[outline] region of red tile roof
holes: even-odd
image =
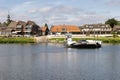
[[[44,33],[46,31],[47,27],[43,26],[45,27],[41,27],[41,29]]]
[[[80,28],[78,26],[72,25],[55,25],[51,27],[51,32],[80,32]]]

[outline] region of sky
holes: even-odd
[[[50,25],[58,25],[62,24],[77,25],[92,24],[103,23],[107,20],[111,18],[116,18],[114,19],[120,20],[120,0],[0,0],[0,22],[2,22],[6,21],[8,13],[9,14],[10,14],[12,20],[16,21],[20,21],[20,20],[24,21],[28,21],[29,20],[34,21],[39,25],[43,25],[46,23]]]

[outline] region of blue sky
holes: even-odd
[[[113,17],[117,19],[118,20],[120,20],[120,9],[119,11],[120,4],[120,0],[0,0],[0,21],[2,22],[6,20],[6,15],[7,17],[8,13],[11,15],[11,19],[17,21],[21,20],[25,21],[30,20],[35,21],[37,24],[42,25],[46,23],[50,24],[48,25],[63,24],[80,25],[86,24],[103,23],[108,19]]]

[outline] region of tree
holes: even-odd
[[[114,26],[118,24],[118,21],[116,19],[112,18],[110,19],[108,19],[105,23],[105,24],[109,24],[112,29],[112,32],[114,27]]]
[[[118,21],[118,25],[120,25],[120,21]]]
[[[45,30],[45,35],[48,35],[50,30],[49,29],[47,23],[45,23],[46,31]]]
[[[9,14],[8,13],[7,19],[4,23],[3,21],[3,25],[7,26],[13,21],[9,18],[11,18]]]

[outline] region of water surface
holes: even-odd
[[[0,80],[120,80],[120,45],[108,45],[104,44],[101,49],[78,49],[66,48],[62,45],[64,44],[54,44],[50,43],[48,44],[0,44]]]

